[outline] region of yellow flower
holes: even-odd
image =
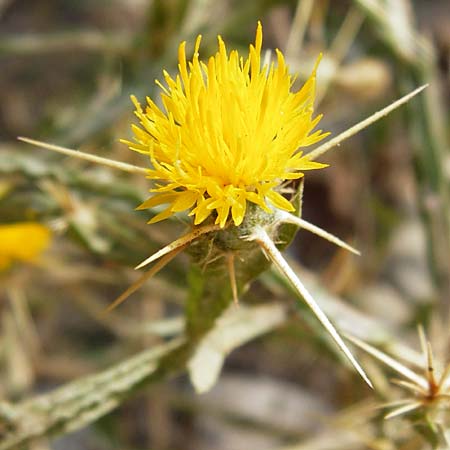
[[[158,181],[151,197],[138,208],[143,209],[167,203],[167,208],[152,219],[150,223],[162,220],[177,212],[190,209],[196,226],[213,214],[216,224],[224,227],[230,215],[236,227],[243,222],[248,200],[271,212],[267,202],[282,210],[293,211],[295,207],[277,191],[284,181],[301,178],[304,171],[326,166],[312,161],[298,149],[317,143],[328,134],[320,130],[312,132],[322,116],[313,117],[313,105],[315,93],[315,69],[302,88],[295,92],[290,91],[296,78],[290,75],[281,52],[276,49],[277,63],[261,67],[262,27],[258,22],[255,45],[250,45],[249,54],[245,61],[235,50],[228,54],[223,40],[218,36],[219,51],[205,63],[198,60],[201,35],[196,40],[193,60],[187,64],[184,41],[179,47],[179,73],[174,79],[164,70],[165,87],[157,81],[163,91],[161,95],[164,110],[160,109],[149,97],[144,111],[136,99],[132,97],[141,126],[132,126],[136,142],[123,141],[133,150],[149,155],[153,168],[148,170],[149,178]]]
[[[25,222],[23,223],[17,223],[0,225],[0,271],[7,269],[14,261],[30,262],[34,262],[40,253],[48,246],[50,238],[50,233],[47,227],[40,224],[32,222]]]

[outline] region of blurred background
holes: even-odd
[[[355,245],[363,253],[359,259],[306,232],[300,232],[286,253],[298,273],[311,284],[318,301],[340,327],[376,345],[382,344],[404,355],[407,345],[419,353],[416,325],[425,324],[439,352],[448,353],[448,309],[450,301],[450,197],[449,108],[450,2],[443,0],[253,0],[96,0],[0,0],[0,224],[36,221],[51,229],[51,244],[35,264],[18,263],[0,273],[0,399],[13,403],[106,368],[182,332],[189,258],[182,254],[120,307],[105,316],[103,309],[139,276],[132,268],[156,250],[179,236],[186,227],[183,219],[149,226],[150,213],[133,209],[147,197],[148,180],[18,142],[17,136],[25,136],[145,167],[150,162],[118,141],[130,137],[130,124],[135,121],[130,96],[160,98],[154,78],[162,79],[162,70],[176,71],[178,43],[187,39],[190,50],[197,34],[203,34],[201,55],[204,60],[216,51],[216,36],[221,33],[229,49],[237,48],[244,57],[254,37],[257,20],[263,21],[264,49],[281,49],[300,82],[308,76],[320,51],[324,54],[318,74],[317,112],[324,115],[320,126],[334,136],[418,86],[430,82],[424,94],[322,157],[331,167],[306,176],[303,217]],[[185,375],[143,388],[93,424],[50,441],[44,437],[29,448],[46,449],[264,450],[269,449],[431,449],[407,420],[383,422],[383,412],[372,405],[401,398],[388,383],[390,373],[361,353],[361,360],[379,388],[372,393],[342,361],[305,308],[296,310],[272,331],[231,352],[216,386],[207,394],[197,395]],[[294,305],[292,295],[276,275],[268,273],[255,282],[248,296],[267,302]],[[0,437],[8,427],[0,422]]]

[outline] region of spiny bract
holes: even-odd
[[[261,68],[262,26],[258,22],[255,45],[250,45],[248,58],[244,60],[235,49],[228,54],[222,38],[218,37],[219,51],[205,63],[198,60],[201,35],[196,40],[193,60],[187,64],[184,41],[178,48],[179,73],[174,79],[164,70],[167,87],[156,81],[162,90],[163,111],[148,97],[145,111],[134,97],[132,97],[141,126],[132,125],[136,142],[123,141],[133,150],[149,155],[153,168],[148,170],[149,179],[157,180],[156,187],[150,190],[154,194],[138,208],[143,209],[166,203],[168,207],[153,218],[150,223],[162,220],[177,212],[189,209],[196,226],[212,214],[216,224],[224,227],[230,216],[237,227],[241,224],[245,215],[248,201],[255,203],[265,210],[270,211],[267,201],[277,208],[292,211],[295,207],[276,190],[284,181],[303,177],[302,171],[321,168],[326,166],[312,161],[298,149],[318,142],[327,135],[320,130],[312,132],[322,116],[313,117],[313,105],[315,93],[315,70],[300,90],[291,92],[295,77],[290,75],[281,52],[276,50],[277,62]]]

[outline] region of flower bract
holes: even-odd
[[[212,215],[223,228],[230,217],[236,226],[241,224],[245,215],[248,202],[255,203],[268,212],[271,206],[292,212],[295,208],[279,191],[284,181],[301,178],[304,171],[326,166],[311,160],[300,150],[319,141],[327,135],[320,130],[313,131],[322,116],[313,117],[313,105],[315,94],[315,71],[298,91],[291,90],[296,77],[290,75],[282,53],[276,49],[276,62],[261,66],[262,26],[258,23],[255,42],[250,48],[246,60],[235,50],[228,53],[224,41],[218,36],[218,52],[206,62],[199,61],[200,35],[196,40],[193,58],[187,63],[184,42],[179,45],[179,72],[174,78],[164,70],[165,87],[160,81],[162,108],[148,97],[145,109],[132,96],[140,126],[132,125],[135,142],[124,141],[134,150],[149,155],[153,167],[148,170],[148,176],[157,183],[151,191],[153,195],[138,208],[143,209],[167,203],[166,208],[152,219],[150,223],[162,220],[179,211],[190,210],[189,214],[194,217],[194,224],[199,224]]]

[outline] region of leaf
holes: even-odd
[[[217,321],[213,329],[207,333],[200,342],[188,363],[188,371],[192,384],[198,393],[205,393],[213,387],[219,375],[226,357],[232,350],[256,337],[269,331],[283,323],[286,317],[286,310],[281,304],[273,304],[251,307],[240,305],[232,304]]]

